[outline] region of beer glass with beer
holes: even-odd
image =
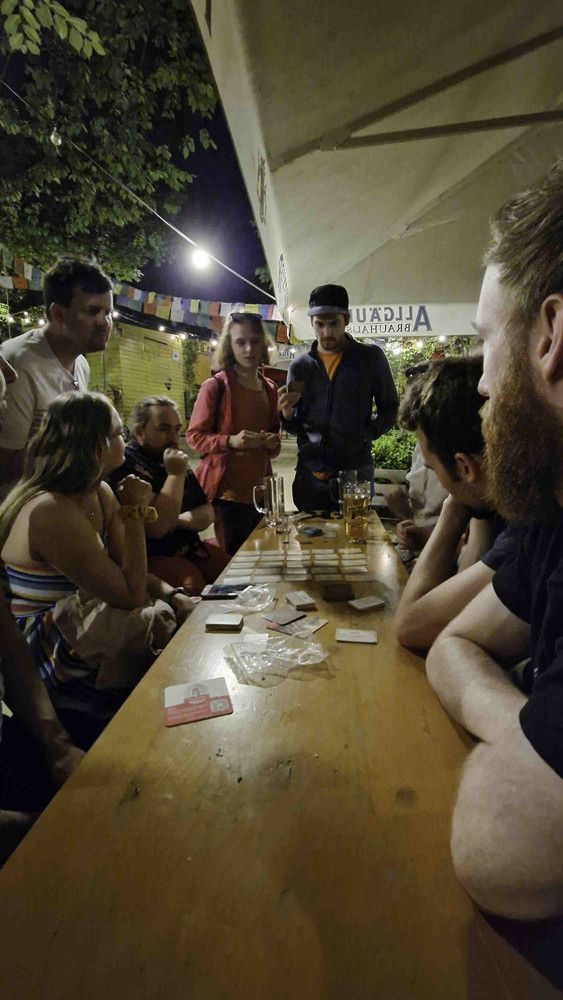
[[[363,542],[367,540],[368,532],[369,500],[370,502],[371,487],[368,481],[349,483],[344,486],[343,509],[346,539],[351,542]]]

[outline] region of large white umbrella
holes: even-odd
[[[364,335],[405,333],[467,333],[477,297],[489,218],[505,199],[539,177],[563,151],[561,6],[553,1],[434,0],[430,2],[359,0],[192,0],[248,189],[282,312],[290,318],[298,335],[311,337],[306,308],[311,287],[331,280],[347,286],[352,304],[395,310],[426,308],[431,328],[388,330],[364,322]]]

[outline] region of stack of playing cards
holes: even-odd
[[[230,613],[224,614],[213,614],[207,617],[205,624],[205,630],[208,632],[241,632],[244,622],[244,618],[242,614]]]
[[[305,591],[292,591],[285,594],[285,600],[294,608],[299,611],[316,610],[316,605],[315,600],[308,595]]]

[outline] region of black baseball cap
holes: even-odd
[[[311,291],[309,302],[308,315],[313,316],[323,314],[345,314],[349,312],[349,302],[347,290],[342,286],[334,284],[327,284],[316,287]]]

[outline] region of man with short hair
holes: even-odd
[[[430,651],[427,661],[428,677],[449,714],[481,741],[466,762],[453,815],[452,850],[457,875],[480,906],[500,915],[525,920],[554,917],[563,911],[563,164],[559,163],[536,187],[509,201],[494,219],[475,327],[484,344],[484,372],[479,389],[489,399],[484,427],[489,483],[492,500],[501,514],[510,519],[525,518],[519,528],[511,558],[505,560],[491,581],[445,629]],[[512,685],[503,667],[531,653],[534,683],[529,698]]]
[[[132,440],[127,444],[124,464],[108,478],[114,490],[125,475],[134,474],[150,483],[154,494],[153,503],[158,513],[158,521],[146,525],[148,565],[150,572],[176,588],[184,589],[191,597],[199,595],[206,584],[213,583],[230,560],[215,540],[202,542],[198,533],[212,525],[214,517],[213,508],[190,469],[188,456],[178,448],[181,423],[176,403],[167,396],[148,396],[139,401],[134,408],[131,417]]]
[[[408,383],[399,411],[399,425],[415,434],[425,465],[432,470],[448,493],[435,526],[432,530],[401,597],[395,620],[396,635],[402,644],[415,648],[428,648],[442,630],[490,580],[510,549],[513,530],[496,514],[489,503],[480,412],[484,401],[477,388],[483,371],[482,357],[476,356],[467,358],[450,358],[435,362]],[[415,530],[408,521],[404,530]]]
[[[31,659],[30,652],[0,592],[0,865],[4,862],[30,828],[39,812],[45,807],[57,788],[61,786],[79,764],[84,754],[71,743],[69,736],[59,721],[46,689]],[[18,375],[0,354],[0,425],[4,418],[6,385],[14,384]],[[2,715],[1,702],[5,698],[14,715]]]
[[[315,338],[311,351],[295,359],[290,366],[286,385],[279,390],[279,404],[284,428],[297,436],[298,459],[292,497],[299,510],[338,510],[338,471],[356,469],[360,479],[373,481],[372,441],[393,427],[398,407],[398,396],[385,354],[378,346],[357,343],[345,331],[350,319],[348,293],[343,286],[329,284],[316,287],[311,293],[308,310]],[[373,402],[377,405],[377,416],[373,416]]]
[[[21,475],[25,449],[30,439],[38,429],[48,405],[60,394],[74,389],[84,391],[88,389],[89,367],[84,354],[104,351],[112,329],[112,282],[97,264],[68,258],[61,260],[44,276],[44,302],[48,319],[44,327],[29,331],[0,345],[1,352],[18,374],[18,380],[8,387],[7,397],[9,405],[5,421],[0,431],[0,498],[6,495]]]

